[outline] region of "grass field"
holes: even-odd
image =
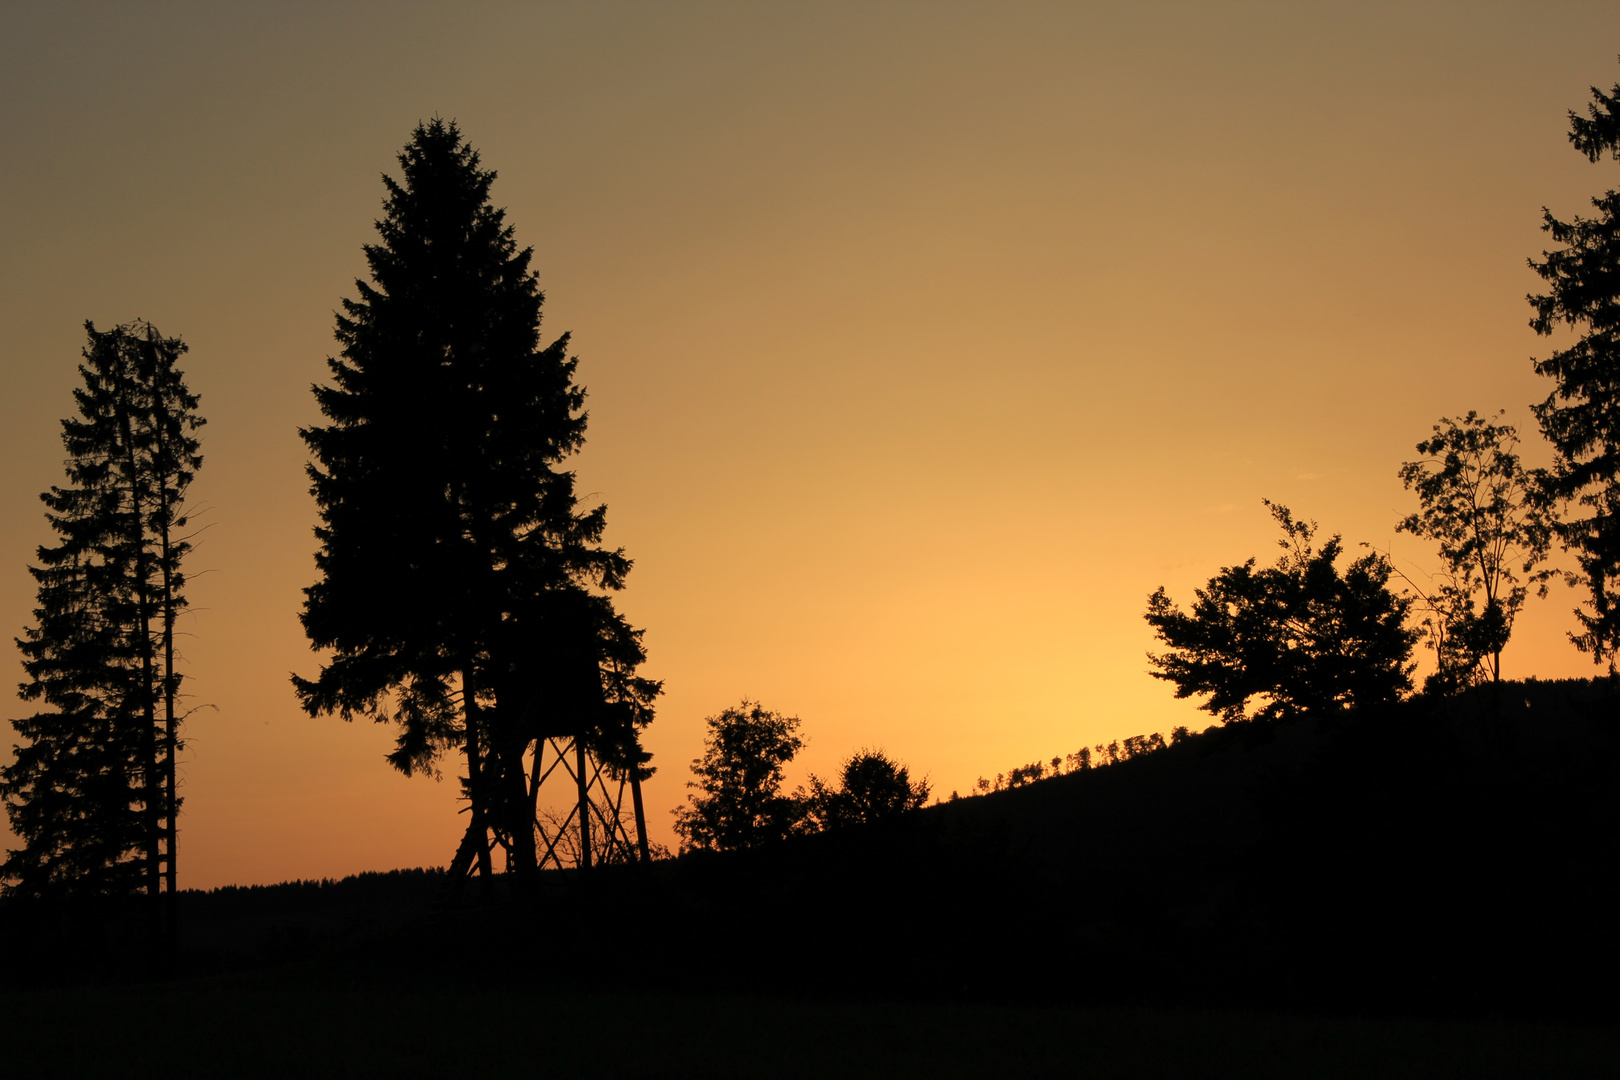
[[[773,997],[591,993],[512,994],[419,984],[371,985],[345,981],[314,965],[254,974],[175,983],[0,995],[0,1058],[9,1077],[163,1076],[180,1077],[399,1076],[732,1077],[984,1077],[1016,1074],[1139,1077],[1610,1077],[1620,1074],[1620,1028],[1287,1016],[1240,1012],[1058,1008],[821,1001]]]

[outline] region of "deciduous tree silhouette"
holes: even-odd
[[[797,718],[766,710],[759,703],[746,701],[706,719],[705,754],[691,765],[696,779],[687,784],[698,792],[688,796],[688,805],[675,811],[675,827],[686,849],[738,850],[781,839],[791,833],[804,812],[800,800],[781,793],[784,767],[803,746]]]
[[[1222,569],[1197,595],[1190,613],[1181,611],[1160,587],[1150,598],[1146,619],[1169,651],[1149,654],[1154,677],[1175,683],[1177,698],[1209,695],[1199,707],[1227,721],[1256,718],[1280,718],[1389,703],[1411,689],[1409,657],[1418,632],[1403,626],[1411,601],[1387,588],[1391,568],[1381,555],[1371,554],[1352,563],[1342,575],[1335,565],[1343,549],[1337,534],[1319,549],[1313,547],[1316,524],[1294,520],[1287,507],[1266,503],[1284,533],[1282,558],[1272,567],[1258,569],[1255,560]]]
[[[1549,285],[1548,293],[1528,297],[1536,313],[1530,324],[1538,334],[1551,335],[1560,325],[1585,329],[1578,342],[1534,363],[1536,371],[1553,379],[1556,389],[1534,410],[1542,430],[1558,454],[1550,485],[1555,494],[1589,511],[1583,516],[1567,518],[1558,531],[1564,546],[1575,553],[1591,598],[1576,612],[1582,631],[1571,635],[1573,643],[1597,662],[1609,659],[1611,671],[1620,648],[1620,192],[1611,190],[1593,201],[1598,216],[1561,221],[1544,208],[1543,229],[1564,247],[1529,263]],[[1620,83],[1607,95],[1594,86],[1588,118],[1571,112],[1570,142],[1594,164],[1606,153],[1620,161]]]
[[[920,808],[931,792],[927,780],[912,781],[906,766],[875,750],[862,750],[850,756],[840,767],[836,789],[814,775],[810,779],[810,789],[804,801],[808,821],[817,829],[832,829],[884,820]]]
[[[1429,609],[1425,624],[1438,657],[1437,686],[1450,691],[1471,683],[1476,672],[1501,681],[1501,654],[1532,584],[1543,597],[1553,570],[1539,567],[1549,552],[1555,522],[1539,475],[1527,474],[1520,464],[1514,427],[1487,421],[1471,411],[1461,421],[1445,418],[1435,425],[1433,437],[1416,445],[1423,460],[1404,463],[1399,472],[1405,486],[1419,495],[1421,510],[1402,519],[1396,529],[1436,541],[1447,572],[1438,588],[1424,592]]]
[[[28,679],[20,689],[24,700],[42,700],[49,709],[12,723],[27,743],[0,776],[0,788],[21,847],[9,853],[4,866],[8,894],[38,898],[76,894],[120,895],[143,889],[152,896],[176,891],[178,797],[175,760],[180,744],[175,623],[186,606],[183,561],[190,550],[183,507],[187,490],[202,462],[195,433],[204,421],[176,363],[187,347],[139,321],[101,332],[86,322],[89,341],[79,370],[85,385],[74,392],[80,416],[62,421],[68,483],[41,495],[60,543],[38,550],[36,622],[19,642]]]
[[[489,835],[506,848],[509,866],[523,872],[535,868],[534,799],[523,756],[538,737],[580,734],[613,767],[651,773],[633,733],[650,721],[659,684],[634,674],[644,657],[640,635],[618,615],[606,593],[622,588],[631,564],[622,551],[602,547],[606,507],[581,508],[571,472],[559,467],[583,442],[587,419],[566,332],[547,346],[540,343],[542,295],[525,250],[488,197],[494,179],[453,122],[419,124],[400,156],[401,181],[387,177],[379,243],[364,248],[371,275],[336,320],[341,357],[329,361],[332,384],[313,388],[327,424],[300,431],[315,459],[309,470],[320,516],[317,581],[307,589],[302,622],[313,647],[330,652],[317,678],[292,680],[306,711],[395,722],[400,732],[389,762],[406,774],[433,769],[444,751],[458,747],[466,759],[465,793],[472,806],[467,845],[484,875],[491,873]]]

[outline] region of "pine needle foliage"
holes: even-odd
[[[1544,208],[1543,229],[1562,247],[1529,264],[1550,287],[1547,293],[1527,297],[1535,312],[1530,324],[1538,334],[1550,335],[1563,326],[1583,331],[1577,342],[1535,362],[1535,371],[1554,380],[1554,391],[1533,411],[1558,457],[1551,478],[1551,492],[1583,509],[1567,517],[1558,530],[1564,546],[1575,554],[1590,598],[1576,613],[1581,629],[1570,637],[1577,648],[1613,668],[1620,646],[1620,192],[1610,190],[1592,201],[1597,215],[1561,220]],[[1594,164],[1606,154],[1620,161],[1620,83],[1607,94],[1595,87],[1587,118],[1570,112],[1570,142]]]

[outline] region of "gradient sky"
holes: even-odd
[[[315,549],[299,425],[312,423],[339,298],[352,294],[393,159],[420,118],[453,117],[500,178],[494,188],[546,289],[545,336],[572,330],[592,422],[577,473],[609,505],[610,537],[637,561],[620,607],[646,632],[650,673],[667,687],[647,742],[661,770],[646,787],[653,834],[665,842],[708,716],[746,696],[801,717],[809,740],[794,781],[866,745],[888,750],[947,794],[985,775],[1108,739],[1208,720],[1147,673],[1146,595],[1162,583],[1181,601],[1221,566],[1275,553],[1266,497],[1356,542],[1390,545],[1408,570],[1436,569],[1433,551],[1391,530],[1414,504],[1395,474],[1438,417],[1506,408],[1533,465],[1548,460],[1526,406],[1549,392],[1528,359],[1551,349],[1526,328],[1542,205],[1565,217],[1620,180],[1614,162],[1590,165],[1567,145],[1565,113],[1620,77],[1620,6],[1591,4],[672,4],[6,5],[0,8],[0,454],[0,624],[14,636],[31,620],[33,549],[50,538],[36,494],[61,478],[60,418],[70,412],[83,324],[145,318],[191,345],[185,368],[203,403],[205,465],[193,493],[210,528],[194,558],[186,657],[195,704],[183,766],[181,884],[198,888],[447,863],[460,832],[453,783],[394,775],[381,759],[392,732],[300,713],[287,674],[317,670],[296,618]],[[1523,616],[1504,662],[1510,677],[1591,674],[1565,638],[1575,594],[1561,587]]]

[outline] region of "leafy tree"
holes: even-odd
[[[176,618],[185,608],[183,560],[190,550],[183,507],[187,489],[202,461],[195,432],[204,422],[176,364],[186,346],[143,322],[99,332],[87,321],[88,343],[79,369],[84,385],[75,392],[79,416],[62,421],[68,483],[41,495],[60,543],[40,549],[32,574],[39,586],[35,622],[19,642],[27,677],[20,694],[48,708],[12,724],[27,743],[0,775],[0,791],[22,847],[8,853],[4,868],[8,894],[37,898],[69,895],[123,896],[143,888],[152,896],[176,891],[176,823],[181,801],[176,793],[175,758],[180,745],[177,705],[181,683],[174,643]]]
[[[809,792],[805,798],[805,809],[810,824],[817,829],[833,829],[885,820],[919,808],[931,793],[927,780],[912,781],[906,766],[875,750],[862,750],[850,756],[840,767],[836,789],[812,774]]]
[[[1038,761],[1026,765],[1010,769],[1006,775],[1006,786],[1010,789],[1025,786],[1045,778],[1047,774],[1047,765],[1043,762]]]
[[[1553,570],[1538,567],[1548,554],[1555,522],[1537,477],[1523,470],[1516,452],[1517,439],[1514,427],[1485,420],[1471,410],[1461,421],[1445,418],[1435,425],[1433,437],[1416,445],[1424,460],[1403,463],[1399,473],[1406,488],[1417,492],[1421,508],[1398,523],[1397,529],[1437,542],[1447,570],[1440,586],[1425,596],[1430,611],[1424,623],[1437,656],[1436,686],[1441,689],[1455,689],[1472,682],[1476,671],[1499,683],[1501,676],[1501,654],[1532,584],[1543,597]]]
[[[419,124],[399,158],[403,180],[387,178],[379,243],[364,248],[372,281],[359,281],[336,321],[341,357],[329,361],[332,383],[313,390],[328,424],[300,431],[315,460],[308,470],[320,517],[317,581],[307,589],[302,621],[313,647],[330,652],[316,679],[293,678],[306,711],[395,722],[400,732],[390,763],[406,774],[435,769],[444,752],[458,748],[465,758],[464,791],[472,806],[464,852],[475,852],[481,873],[490,874],[489,837],[505,847],[509,866],[523,873],[535,869],[535,778],[525,773],[524,756],[537,739],[555,735],[580,736],[615,769],[651,774],[634,733],[650,721],[659,684],[634,674],[644,657],[640,634],[619,617],[606,593],[622,588],[631,564],[622,551],[603,548],[606,507],[581,508],[571,472],[559,467],[583,442],[587,420],[566,333],[542,347],[539,330],[544,296],[503,212],[488,202],[495,173],[484,168],[453,122]]]
[[[1190,612],[1182,612],[1160,587],[1150,598],[1146,619],[1168,651],[1149,655],[1154,677],[1176,683],[1176,698],[1209,695],[1199,707],[1226,721],[1256,718],[1270,719],[1372,706],[1395,700],[1411,688],[1409,656],[1417,633],[1403,626],[1411,601],[1389,590],[1390,564],[1375,553],[1353,562],[1343,574],[1335,567],[1343,546],[1337,534],[1319,549],[1313,546],[1317,525],[1294,520],[1287,507],[1266,503],[1286,536],[1279,543],[1285,553],[1273,567],[1257,568],[1255,559],[1223,569],[1200,591]]]
[[[1555,389],[1534,411],[1557,456],[1549,485],[1554,494],[1590,511],[1585,516],[1569,518],[1558,529],[1563,545],[1575,553],[1591,599],[1577,613],[1582,632],[1570,635],[1575,646],[1598,662],[1609,659],[1611,670],[1620,647],[1620,193],[1612,189],[1593,201],[1598,216],[1561,221],[1544,208],[1544,228],[1563,249],[1543,253],[1543,261],[1529,263],[1550,287],[1548,293],[1527,297],[1536,312],[1530,324],[1538,334],[1551,335],[1560,325],[1585,329],[1579,341],[1535,363],[1535,371],[1554,379]],[[1571,113],[1570,143],[1595,164],[1606,153],[1620,161],[1620,86],[1608,95],[1594,87],[1588,118]]]
[[[747,848],[781,839],[793,831],[804,813],[800,800],[781,793],[784,766],[804,747],[798,733],[800,719],[763,709],[760,703],[745,701],[707,719],[704,756],[691,764],[696,779],[687,784],[698,792],[688,796],[688,805],[676,811],[675,829],[683,841],[683,848],[729,851]]]

